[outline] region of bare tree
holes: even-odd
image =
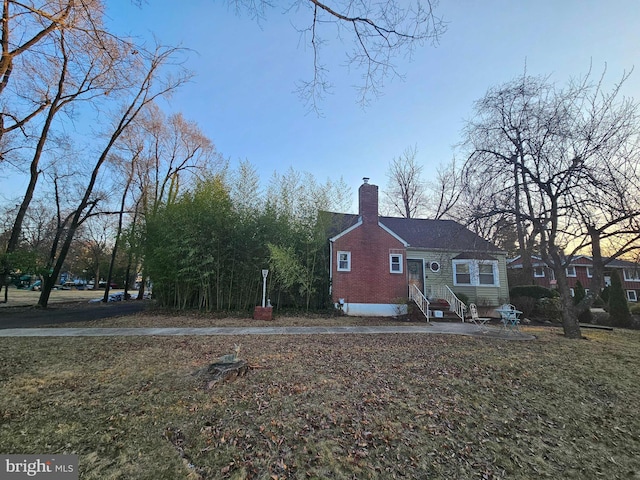
[[[212,142],[203,134],[195,123],[188,121],[180,114],[175,114],[166,118],[155,104],[150,104],[123,136],[118,144],[118,154],[112,158],[112,163],[116,168],[116,176],[121,179],[118,228],[112,254],[108,283],[112,274],[123,228],[123,220],[127,205],[127,198],[133,204],[131,210],[137,212],[137,206],[142,200],[139,195],[132,195],[132,186],[139,181],[137,192],[153,192],[153,198],[144,198],[144,203],[151,206],[151,211],[155,212],[161,204],[171,204],[177,197],[182,186],[193,186],[193,179],[203,176],[209,175],[223,164]],[[104,294],[104,302],[108,300],[109,282]]]
[[[172,60],[179,50],[174,48],[157,47],[154,52],[138,52],[137,69],[129,72],[129,77],[134,85],[137,81],[137,86],[129,91],[129,97],[124,99],[118,114],[114,117],[111,131],[102,150],[97,157],[83,194],[68,225],[68,229],[58,252],[56,260],[52,265],[51,273],[46,276],[38,304],[42,308],[47,306],[51,291],[63,265],[76,231],[80,225],[86,209],[90,207],[93,193],[103,166],[117,141],[142,111],[151,103],[158,98],[169,94],[189,79],[189,75],[185,71],[162,80],[160,76],[162,67]]]
[[[435,181],[427,183],[427,188],[430,193],[428,196],[428,206],[431,213],[431,217],[435,219],[451,218],[455,219],[456,215],[455,210],[464,192],[461,183],[461,173],[457,167],[455,158],[448,164],[439,166],[436,173]]]
[[[101,281],[103,277],[102,266],[108,258],[108,251],[112,245],[114,229],[113,220],[110,216],[102,215],[94,215],[82,222],[82,226],[80,238],[78,238],[84,246],[85,258],[87,269],[92,275],[94,279],[93,289],[98,289]]]
[[[45,119],[37,136],[37,140],[29,168],[29,182],[16,217],[7,249],[8,254],[17,248],[24,216],[33,197],[41,170],[41,159],[50,135],[56,115],[76,102],[83,101],[87,102],[118,90],[126,88],[127,84],[114,76],[112,71],[119,69],[123,72],[131,66],[128,53],[119,58],[120,47],[112,43],[110,37],[90,44],[86,36],[66,35],[63,29],[55,40],[57,44],[56,52],[60,62],[55,71],[40,73],[58,80],[51,86],[53,91],[46,110]],[[109,51],[104,50],[107,42],[111,45]],[[85,24],[90,19],[85,19]]]
[[[472,152],[465,166],[465,188],[476,205],[474,209],[474,221],[499,216],[504,219],[506,215],[512,220],[517,232],[519,251],[523,267],[523,278],[531,280],[533,272],[531,258],[536,241],[537,233],[532,222],[525,213],[533,210],[531,191],[519,187],[523,184],[523,170],[519,167],[527,155],[539,157],[544,144],[546,130],[535,122],[535,108],[543,108],[553,95],[552,87],[544,77],[531,77],[524,75],[520,79],[491,89],[475,104],[475,117],[467,122],[464,144]]]
[[[84,0],[76,2],[61,2],[58,9],[51,3],[39,7],[33,2],[26,3],[5,1],[3,5],[3,54],[0,71],[4,87],[12,76],[14,87],[0,90],[2,106],[1,118],[11,118],[14,122],[13,126],[0,125],[3,147],[12,146],[14,158],[18,146],[32,153],[28,168],[29,182],[20,203],[5,250],[5,254],[12,254],[19,247],[23,225],[30,205],[34,197],[38,180],[46,167],[42,165],[47,150],[54,148],[51,144],[61,141],[54,133],[60,114],[74,115],[75,107],[80,101],[95,105],[103,102],[105,97],[117,98],[117,92],[132,88],[127,73],[133,69],[138,60],[132,52],[137,50],[127,41],[117,38],[104,31],[101,26],[102,5],[99,0]],[[21,143],[7,134],[17,125],[25,136]],[[31,40],[16,47],[11,37],[19,32]],[[42,113],[42,122],[35,123],[35,113]],[[34,114],[16,113],[21,108]],[[27,131],[26,122],[31,120],[31,131]]]
[[[590,293],[578,306],[574,306],[566,276],[566,269],[575,255],[590,246],[595,257],[600,257],[599,238],[604,233],[613,237],[629,231],[629,221],[638,216],[637,201],[623,192],[629,187],[635,193],[638,182],[637,171],[629,166],[637,165],[639,128],[637,103],[630,99],[620,99],[620,89],[628,75],[609,93],[604,90],[602,80],[592,84],[589,75],[560,89],[546,80],[525,76],[491,90],[476,105],[476,118],[468,123],[466,142],[472,152],[465,166],[468,178],[481,178],[490,201],[478,212],[484,216],[509,214],[514,218],[521,250],[525,253],[538,241],[543,260],[553,269],[561,297],[564,334],[570,338],[579,338],[581,334],[576,314],[591,303],[601,287],[602,271],[595,272]],[[621,208],[624,202],[631,208]],[[615,194],[610,190],[618,185]]]
[[[391,77],[401,77],[396,61],[399,57],[406,58],[411,56],[415,48],[429,42],[435,46],[446,30],[446,22],[436,14],[437,0],[422,0],[408,4],[395,0],[387,0],[380,2],[365,0],[357,2],[342,0],[330,4],[319,0],[298,0],[285,13],[305,9],[309,10],[309,18],[304,26],[297,27],[302,41],[312,50],[313,66],[311,78],[298,81],[298,93],[309,109],[319,111],[319,102],[332,86],[328,76],[328,68],[322,57],[322,48],[325,43],[325,30],[331,40],[337,39],[351,44],[352,48],[346,52],[346,65],[362,71],[361,82],[357,87],[359,103],[366,105],[372,97],[379,95],[385,81]],[[246,12],[260,20],[265,18],[267,11],[275,5],[265,0],[229,0],[238,12]]]
[[[206,137],[195,123],[188,121],[179,113],[167,117],[153,104],[141,119],[140,128],[144,130],[145,149],[141,154],[142,158],[138,165],[138,177],[149,194],[146,201],[150,206],[149,212],[156,211],[161,204],[172,203],[179,191],[181,182],[188,184],[191,180],[221,167],[224,162],[216,152],[215,147],[210,139]]]
[[[131,126],[122,146],[120,154],[129,156],[131,164],[122,163],[131,174],[131,200],[136,219],[133,227],[135,232],[139,223],[143,223],[161,207],[174,202],[182,189],[194,186],[196,180],[207,177],[224,166],[225,162],[217,152],[212,141],[206,137],[195,123],[187,120],[179,113],[166,117],[155,103],[150,103]],[[145,280],[140,285],[138,298],[143,299]]]
[[[572,85],[572,89],[582,93],[571,97],[576,108],[573,118],[577,118],[577,132],[572,139],[572,148],[577,152],[572,167],[588,180],[583,183],[588,188],[572,188],[569,193],[576,217],[574,250],[588,249],[592,252],[593,264],[593,279],[590,286],[591,295],[598,293],[603,286],[604,269],[608,263],[617,258],[628,256],[640,248],[640,168],[638,161],[640,154],[640,129],[637,125],[640,118],[639,104],[631,98],[622,98],[621,88],[630,74],[625,74],[610,92],[605,91],[602,86],[604,74],[597,83],[590,85],[588,76]],[[591,302],[589,296],[583,303]]]
[[[392,212],[400,215],[405,218],[413,218],[424,213],[427,207],[427,187],[422,178],[423,167],[417,163],[416,159],[417,151],[417,146],[406,148],[401,156],[393,159],[390,164],[387,174],[387,187],[383,194],[388,209]]]
[[[119,210],[117,216],[117,226],[106,282],[103,302],[108,302],[110,288],[112,281],[114,269],[122,234],[125,212],[127,205],[127,200],[130,195],[130,188],[135,176],[136,167],[143,149],[142,143],[137,141],[135,137],[131,139],[125,139],[126,146],[123,150],[128,150],[128,160],[116,155],[111,160],[121,174],[121,193]],[[125,298],[126,300],[128,285],[128,277],[125,281]],[[134,207],[135,212],[137,209],[137,203]]]
[[[0,139],[7,132],[22,128],[32,119],[45,109],[49,103],[49,97],[45,95],[27,97],[26,101],[10,102],[5,100],[6,93],[9,86],[11,78],[20,77],[24,80],[28,71],[31,75],[38,73],[27,67],[30,61],[28,57],[37,49],[42,51],[47,49],[41,46],[58,31],[74,24],[69,20],[75,10],[81,9],[79,3],[72,0],[41,5],[31,2],[23,2],[7,0],[3,0],[2,7],[1,39],[2,49],[2,54],[0,58],[0,99],[2,99],[2,109],[0,113]],[[41,57],[40,52],[33,54],[37,57]],[[20,69],[26,65],[26,72]],[[19,84],[17,90],[24,86]],[[24,59],[23,63],[17,63]]]

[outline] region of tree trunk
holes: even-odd
[[[118,215],[118,224],[114,246],[111,257],[107,279],[107,283],[105,289],[105,293],[103,298],[103,302],[108,302],[108,298],[117,254],[122,232],[123,220],[126,199],[133,175],[133,167],[128,178],[122,195],[119,214]],[[126,289],[125,292],[125,296],[124,300],[126,300]]]
[[[565,337],[573,339],[578,339],[582,338],[580,325],[579,324],[579,320],[576,314],[573,304],[573,298],[569,295],[561,295],[562,309],[562,320],[564,335]]]
[[[137,298],[137,300],[142,300],[144,299],[145,287],[146,279],[143,273],[142,277],[141,282],[139,286]]]
[[[112,252],[106,281],[105,290],[102,302],[107,303],[108,302],[113,271],[117,254],[120,235],[120,225],[118,231]]]
[[[14,252],[18,246],[24,220],[28,209],[33,198],[40,171],[39,170],[39,162],[47,142],[48,138],[54,118],[61,107],[61,100],[64,90],[67,72],[68,58],[65,53],[63,57],[62,67],[57,85],[57,91],[54,99],[51,104],[39,137],[31,163],[29,171],[30,177],[28,186],[20,206],[12,229],[10,238],[6,249],[7,253]]]
[[[55,279],[56,277],[52,274],[43,277],[42,283],[42,287],[37,306],[40,308],[46,308],[50,297],[50,294],[55,284]]]
[[[520,180],[518,168],[518,156],[514,155],[510,158],[513,165],[513,172],[515,203],[515,223],[519,247],[518,249],[521,259],[522,268],[521,279],[527,285],[533,283],[533,270],[531,254],[526,237],[524,222],[521,208],[521,202],[520,198],[521,192]]]
[[[600,294],[604,286],[604,263],[602,255],[600,233],[596,228],[590,227],[589,230],[589,234],[591,239],[592,255],[593,268],[591,281],[589,286],[590,290],[589,295],[592,299],[590,306],[598,295]]]
[[[571,295],[566,276],[564,265],[560,264],[556,264],[553,269],[556,277],[558,290],[560,294],[562,323],[565,338],[578,339],[582,338],[580,326],[576,308],[573,303],[573,298]]]

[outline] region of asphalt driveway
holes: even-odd
[[[0,309],[0,329],[31,328],[74,322],[82,322],[103,319],[113,317],[132,315],[143,311],[148,303],[144,300],[138,301],[133,301],[101,303],[103,302],[89,303],[55,304],[45,309],[34,307],[7,307]]]

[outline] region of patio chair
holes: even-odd
[[[479,317],[476,304],[470,302],[469,307],[469,311],[471,315],[470,321],[483,329],[483,331],[486,331],[486,327],[485,324],[491,319],[487,317]]]

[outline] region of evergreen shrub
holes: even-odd
[[[581,282],[578,280],[574,288],[574,298],[573,300],[575,306],[582,301],[586,296],[586,291]],[[592,323],[593,319],[591,313],[590,308],[586,308],[578,312],[578,318],[579,322],[584,323]]]
[[[540,298],[536,303],[533,315],[537,317],[540,317],[553,323],[562,323],[562,308],[560,299],[555,297]]]
[[[603,303],[603,306],[605,306],[608,308],[610,292],[611,288],[610,286],[605,286],[607,287],[604,287],[600,294],[600,297]]]
[[[622,287],[622,283],[618,274],[614,269],[611,273],[611,285],[609,295],[609,309],[610,321],[613,326],[628,328],[632,326],[631,315],[625,293]]]
[[[510,297],[530,297],[535,299],[548,298],[553,297],[553,293],[550,289],[537,285],[524,285],[511,288],[510,293]]]
[[[531,317],[535,309],[536,304],[537,300],[535,298],[528,296],[518,296],[511,298],[511,302],[516,308],[518,310],[522,311],[522,317],[527,318]]]

